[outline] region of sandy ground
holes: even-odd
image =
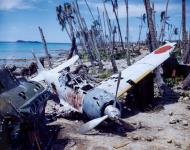
[[[123,119],[133,124],[140,125],[140,127],[132,131],[126,130],[121,126],[112,122],[107,124],[101,124],[98,128],[94,129],[86,135],[82,135],[78,133],[79,127],[86,121],[80,117],[73,119],[65,119],[60,117],[55,121],[50,123],[49,126],[55,125],[59,126],[60,130],[57,137],[52,146],[52,149],[61,150],[63,149],[68,150],[115,150],[113,149],[123,150],[178,150],[176,149],[190,150],[190,92],[186,91],[184,95],[184,91],[177,90],[181,96],[178,102],[174,102],[169,104],[164,104],[162,109],[158,111],[140,112]],[[125,60],[118,60],[117,63],[120,71],[126,66]],[[55,106],[54,102],[49,101],[45,112],[51,113],[50,108]],[[104,66],[107,70],[110,66],[110,63],[104,62]],[[142,56],[137,57],[135,61],[138,60],[148,53],[145,52]],[[53,111],[56,111],[55,107]]]
[[[164,150],[162,149],[172,150],[181,149],[186,150],[190,150],[190,104],[179,102],[170,104],[164,105],[164,109],[160,110],[160,111],[139,113],[130,117],[124,118],[125,121],[135,124],[141,124],[141,127],[132,131],[125,130],[120,126],[114,123],[104,124],[95,129],[90,131],[88,135],[82,135],[78,133],[78,130],[83,123],[83,120],[69,120],[62,118],[60,118],[49,124],[52,125],[58,125],[60,128],[57,139],[54,143],[52,149],[56,149],[61,150],[61,149],[72,150],[110,150],[114,149],[125,150]]]

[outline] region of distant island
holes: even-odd
[[[21,40],[17,40],[16,43],[42,43],[38,41],[27,41]]]
[[[29,41],[22,40],[18,40],[16,41],[0,41],[0,43],[41,43],[39,44],[43,43],[39,41],[33,41],[27,40]],[[72,43],[68,43],[56,42],[47,42],[47,44],[70,44]],[[80,44],[79,43],[79,45],[80,45]]]

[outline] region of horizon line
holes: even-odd
[[[35,42],[43,43],[41,41],[33,40],[35,41],[31,40],[16,40],[16,41],[0,41],[0,43],[4,43],[2,42],[7,43],[20,43],[19,42],[18,41],[22,41],[24,42],[23,43],[28,43],[26,42],[30,43]],[[52,42],[45,42],[48,43],[61,44],[71,44],[71,42],[64,42],[66,43],[62,42],[54,42],[50,41]],[[22,42],[21,42],[20,42],[21,44]]]

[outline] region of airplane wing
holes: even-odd
[[[142,80],[145,77],[154,70],[166,60],[170,57],[170,51],[171,53],[174,49],[176,43],[168,43],[157,49],[151,53],[127,68],[122,71],[121,74],[121,79],[118,91],[117,97],[119,97],[129,90],[132,86],[130,82],[135,83],[135,84]],[[102,82],[101,83],[97,88],[99,88],[103,89],[112,94],[115,95],[116,88],[117,84],[117,80],[118,74],[113,74],[109,79]]]
[[[79,58],[79,57],[80,56],[77,55],[73,56],[73,57],[62,64],[55,68],[50,70],[50,72],[51,72],[54,73],[52,72],[57,72],[57,73],[70,66],[76,62]]]

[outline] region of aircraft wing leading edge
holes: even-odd
[[[41,67],[43,69],[38,70],[38,75],[33,78],[31,78],[32,81],[41,82],[39,81],[45,80],[46,73],[47,74],[51,74],[53,75],[54,73],[58,73],[64,69],[70,66],[76,62],[79,58],[79,57],[80,56],[76,55],[74,56],[70,59],[65,62],[57,67],[54,68],[50,70],[45,70],[45,69]],[[38,60],[38,58],[37,60],[37,64],[41,64]],[[35,55],[35,58],[37,58],[37,57]]]
[[[151,53],[127,68],[122,71],[121,74],[121,79],[119,88],[118,92],[117,97],[119,97],[129,90],[132,86],[132,85],[128,83],[128,81],[132,80],[135,84],[137,83],[154,70],[166,60],[170,57],[170,51],[171,53],[174,49],[174,47],[175,43],[168,43],[163,46],[157,49]],[[113,74],[109,79],[104,81],[98,86],[97,87],[105,90],[110,93],[115,94],[115,92],[117,84],[117,80],[118,74]]]

